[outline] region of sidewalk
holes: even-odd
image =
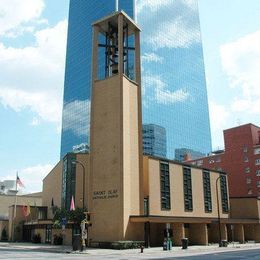
[[[107,256],[113,256],[116,258],[122,256],[125,258],[136,258],[140,259],[145,258],[153,259],[151,258],[174,257],[183,257],[210,254],[225,252],[229,252],[242,250],[259,249],[260,251],[260,244],[251,243],[243,244],[229,244],[229,246],[225,248],[219,248],[217,243],[213,245],[207,246],[191,246],[186,250],[184,250],[180,247],[173,247],[171,251],[163,251],[162,247],[152,248],[145,248],[144,253],[140,253],[140,249],[117,250],[107,249],[103,249],[89,248],[82,252],[73,252],[71,246],[58,246],[42,244],[22,243],[0,243],[0,248],[10,248],[21,249],[31,251],[47,252],[56,253],[64,253],[78,254],[83,255],[91,259],[91,256],[99,257],[103,258]]]

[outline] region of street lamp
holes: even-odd
[[[85,169],[84,165],[80,162],[76,160],[71,162],[73,163],[72,164],[76,165],[77,164],[81,165],[83,170],[83,192],[82,205],[83,210],[85,207],[85,176],[86,172],[85,174]]]
[[[219,176],[216,181],[216,186],[217,202],[218,216],[218,220],[219,236],[219,247],[222,247],[222,240],[221,242],[222,236],[221,231],[220,216],[220,211],[219,202],[218,187],[218,182],[221,178],[221,176]]]

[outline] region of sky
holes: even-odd
[[[69,0],[0,0],[0,129],[0,180],[14,179],[17,171],[25,186],[24,193],[40,191],[43,179],[59,160],[62,103],[65,61]],[[199,0],[200,17],[210,114],[213,149],[224,148],[222,130],[246,123],[252,123],[260,126],[260,70],[260,0]],[[167,5],[167,1],[156,1],[156,8],[160,8],[160,4]],[[147,0],[154,4],[155,0]],[[194,0],[182,0],[190,2]]]

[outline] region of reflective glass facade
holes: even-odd
[[[65,78],[64,89],[63,112],[62,124],[61,145],[61,158],[68,152],[74,151],[79,152],[81,148],[83,153],[88,150],[89,138],[91,85],[91,72],[92,50],[92,23],[110,14],[115,11],[115,0],[71,0],[70,3],[68,33]],[[133,0],[119,0],[119,10],[123,9],[129,16],[133,17],[134,5]]]
[[[71,153],[65,156],[63,160],[63,164],[62,181],[62,207],[68,209],[70,209],[71,201],[73,195],[74,202],[75,200],[76,178],[76,165],[72,163],[72,162],[76,160],[76,155]]]
[[[154,2],[137,0],[135,5],[134,0],[119,0],[119,8],[124,10],[133,18],[135,9],[137,23],[142,28],[141,39],[142,63],[142,102],[143,124],[150,124],[157,125],[165,129],[167,138],[167,146],[166,157],[171,159],[175,157],[175,152],[186,149],[204,154],[211,152],[211,141],[208,106],[201,36],[197,0],[171,0]],[[63,123],[61,145],[61,157],[73,150],[73,146],[80,147],[87,147],[89,137],[91,78],[91,53],[92,23],[115,10],[115,0],[109,0],[71,0],[70,9],[66,69],[64,93]]]
[[[166,129],[167,141],[167,157],[171,159],[175,157],[175,150],[183,148],[203,153],[207,153],[211,151],[211,139],[207,95],[202,45],[200,29],[199,13],[197,0],[169,0],[165,1],[160,1],[156,4],[149,4],[145,1],[137,1],[137,23],[142,28],[141,39],[142,61],[142,82],[143,124],[154,124],[159,125]]]
[[[147,124],[142,126],[143,140],[143,154],[147,155],[151,155],[161,157],[166,157],[167,149],[166,147],[167,143],[166,136],[166,132],[165,128],[162,127],[157,125],[151,124]]]

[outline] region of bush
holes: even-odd
[[[41,243],[41,238],[40,234],[35,234],[32,239],[32,242],[35,243]]]
[[[8,240],[7,233],[6,229],[5,228],[2,230],[1,239],[3,241],[7,241]]]
[[[54,246],[55,245],[62,245],[63,244],[63,240],[62,235],[56,235],[55,233],[53,241]]]
[[[124,250],[125,249],[132,249],[141,248],[139,247],[144,246],[144,241],[116,241],[112,242],[92,242],[91,245],[93,247],[108,249]]]

